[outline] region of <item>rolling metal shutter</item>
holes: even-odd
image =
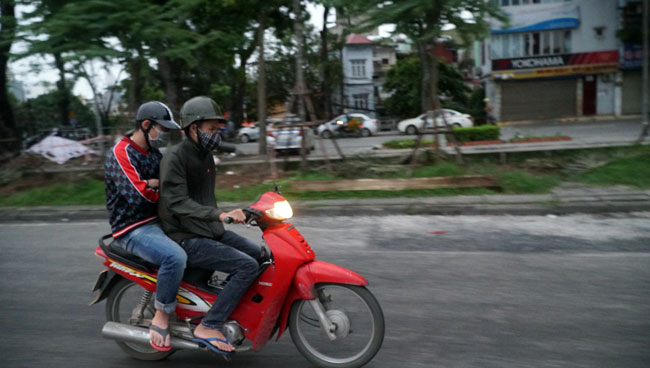
[[[622,114],[641,114],[642,87],[642,76],[640,71],[627,71],[623,73],[622,100]]]
[[[540,81],[523,81],[507,82],[501,83],[501,112],[500,121],[534,120],[564,117],[576,115],[576,79],[562,79],[564,80]]]

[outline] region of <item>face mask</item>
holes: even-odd
[[[169,140],[169,132],[162,131],[158,130],[157,133],[158,133],[156,138],[154,140],[149,134],[149,143],[150,147],[158,149],[162,147],[166,146]],[[151,128],[154,129],[156,128]]]
[[[198,134],[198,138],[200,145],[204,148],[208,150],[214,150],[220,145],[221,141],[221,136],[219,132],[212,133],[202,132],[197,130]]]

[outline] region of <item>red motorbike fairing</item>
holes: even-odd
[[[283,307],[286,296],[291,286],[295,270],[301,265],[314,259],[314,254],[307,242],[293,225],[288,223],[282,223],[264,230],[263,238],[272,252],[274,261],[248,290],[231,317],[239,322],[241,326],[247,329],[245,336],[253,342],[253,350],[257,351],[263,348],[272,335]]]
[[[286,328],[289,314],[292,306],[294,302],[301,299],[308,300],[316,298],[315,286],[320,283],[333,283],[364,286],[368,285],[368,281],[363,277],[352,271],[330,263],[319,261],[312,261],[301,266],[293,277],[293,281],[292,286],[285,298],[284,305],[281,312],[279,324],[279,328],[276,340],[280,338]]]

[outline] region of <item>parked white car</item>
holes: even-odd
[[[437,111],[433,114],[436,121],[436,125],[440,127],[444,127],[444,120],[450,125],[454,127],[473,127],[473,120],[471,116],[451,109],[442,109]],[[420,116],[413,118],[404,120],[398,123],[397,127],[400,132],[411,135],[416,133],[422,129],[426,114],[421,114]],[[429,118],[426,122],[426,127],[433,127],[433,120]],[[445,113],[444,119],[441,112]]]
[[[352,113],[350,114],[345,114],[338,116],[332,120],[318,126],[317,133],[324,138],[331,138],[337,130],[338,126],[345,124],[349,121],[355,118],[359,118],[362,120],[362,124],[360,128],[360,133],[362,137],[367,137],[377,133],[379,129],[379,122],[363,114],[357,113]]]
[[[239,130],[238,135],[239,141],[242,143],[247,143],[253,141],[259,140],[260,130],[258,123],[256,123],[250,126],[244,127],[243,127]]]

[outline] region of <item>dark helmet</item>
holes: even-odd
[[[178,123],[174,121],[172,111],[164,104],[157,101],[150,101],[141,105],[138,110],[136,116],[136,121],[139,122],[146,120],[150,120],[168,129],[177,130],[181,129],[181,127]]]
[[[181,119],[182,127],[185,128],[196,122],[213,119],[226,120],[223,116],[221,108],[217,105],[215,101],[208,97],[202,96],[197,96],[185,102],[181,109]]]

